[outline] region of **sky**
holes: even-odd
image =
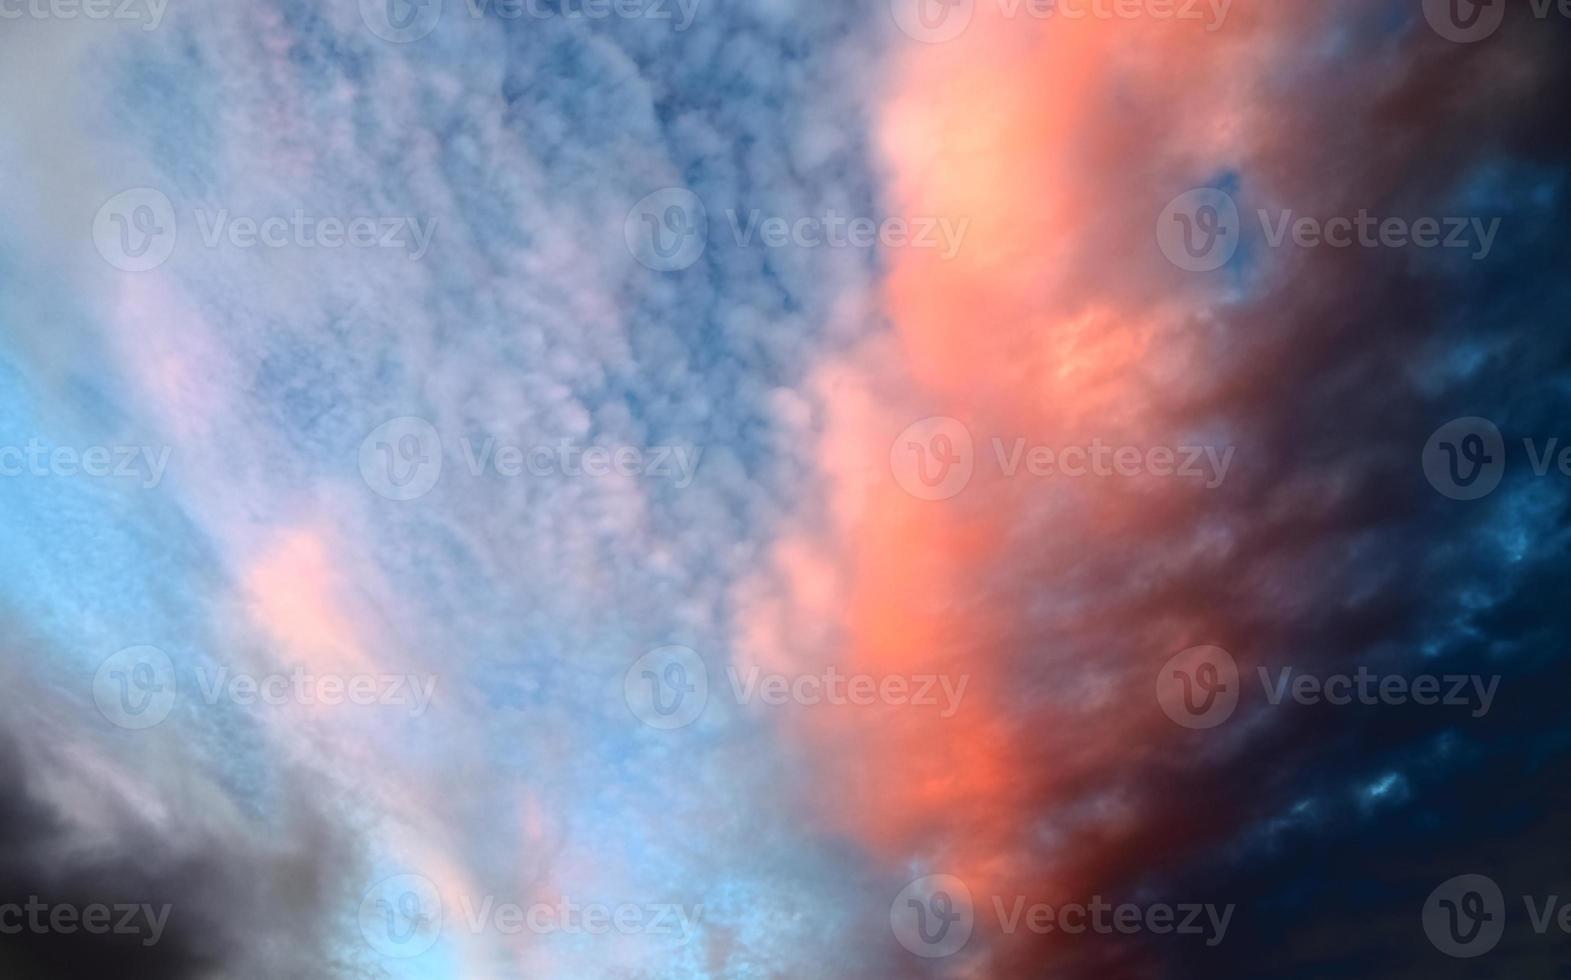
[[[0,975],[31,978],[1063,978],[1564,976],[1571,926],[1567,849],[1571,495],[1568,185],[1571,15],[1535,0],[867,0],[255,0],[0,0],[0,785]]]

